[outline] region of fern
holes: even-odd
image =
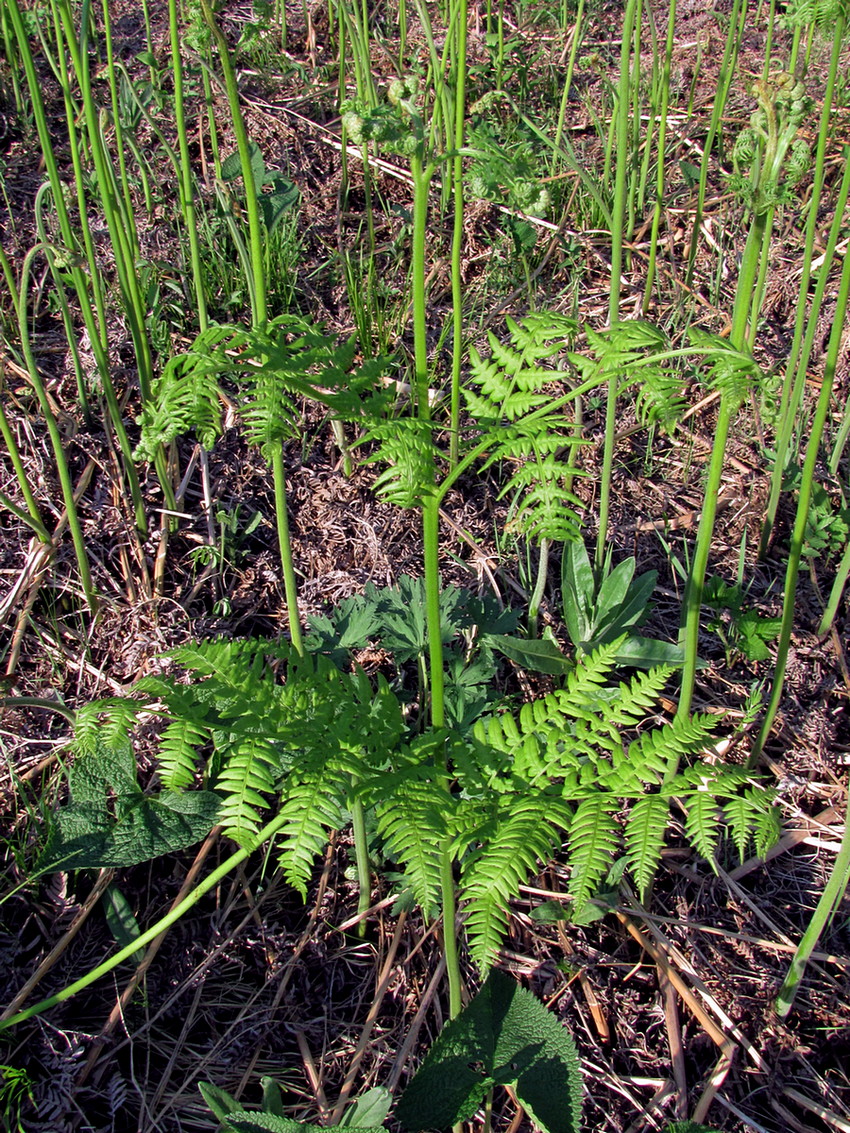
[[[569,838],[569,857],[571,868],[569,891],[577,910],[581,909],[593,894],[598,884],[605,875],[619,843],[619,831],[615,817],[619,802],[616,798],[597,792],[582,800],[577,807],[570,827]]]
[[[630,810],[625,831],[625,848],[627,865],[636,883],[642,900],[645,896],[654,875],[664,842],[669,810],[669,800],[661,795],[647,795],[635,803]]]
[[[473,817],[483,810],[483,819],[464,830],[462,842],[473,841],[479,843],[463,861],[461,882],[467,915],[466,925],[472,956],[483,973],[490,968],[507,930],[509,900],[518,894],[520,885],[551,857],[558,843],[558,830],[569,826],[571,813],[557,797],[538,794],[529,796],[515,794],[495,797],[494,804],[467,808]]]
[[[540,364],[563,358],[577,331],[575,320],[550,312],[541,312],[518,321],[507,319],[510,343],[501,343],[491,331],[488,337],[490,356],[485,360],[474,348],[471,352],[472,380],[475,388],[466,392],[467,410],[492,441],[484,467],[508,461],[516,466],[501,491],[501,496],[519,493],[520,501],[512,519],[513,527],[532,540],[577,538],[580,527],[581,501],[572,493],[571,485],[580,470],[562,455],[582,442],[560,411],[545,412],[545,408],[552,400],[551,383],[563,381],[563,373]]]

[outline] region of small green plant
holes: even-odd
[[[746,592],[740,583],[730,584],[715,576],[707,580],[703,597],[705,605],[719,614],[725,612],[726,618],[716,617],[708,622],[708,627],[719,636],[725,648],[727,664],[732,665],[735,654],[739,654],[751,661],[767,661],[771,655],[767,644],[776,639],[780,631],[781,619],[777,617],[769,617],[746,605]]]

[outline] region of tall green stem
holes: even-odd
[[[52,447],[70,531],[75,550],[81,582],[89,609],[93,612],[97,609],[97,600],[91,574],[87,551],[74,496],[74,491],[60,433],[33,354],[27,320],[27,306],[26,301],[32,261],[40,250],[38,246],[27,254],[22,267],[19,294],[17,298],[18,326],[22,349],[30,381],[36,394]]]
[[[282,444],[278,441],[273,447],[271,460],[273,473],[277,531],[283,571],[288,623],[292,642],[299,654],[303,654],[304,650],[298,609],[297,586],[293,560],[287,510],[285,476]]]
[[[770,734],[781,697],[794,619],[797,578],[805,539],[817,463],[820,457],[820,444],[830,410],[830,402],[850,293],[850,256],[845,256],[822,382],[814,419],[811,426],[801,480],[796,514],[786,572],[781,629],[777,645],[777,656],[771,693],[760,730],[752,749],[751,761],[755,761],[761,753]],[[844,148],[845,170],[841,188],[846,195],[850,182],[850,149]],[[836,217],[834,224],[840,223],[840,217]]]
[[[461,370],[463,355],[463,300],[461,270],[461,255],[464,225],[464,203],[462,157],[460,152],[464,142],[466,95],[466,66],[468,23],[468,0],[460,0],[457,16],[456,40],[457,46],[454,69],[456,77],[455,103],[454,142],[455,155],[452,161],[452,179],[454,199],[454,220],[452,241],[451,264],[453,321],[450,438],[450,464],[455,465],[459,457]]]
[[[620,72],[617,100],[616,133],[617,151],[611,235],[611,277],[609,299],[609,326],[613,327],[619,320],[619,308],[622,266],[623,238],[627,204],[627,180],[629,160],[629,118],[630,54],[637,0],[628,0],[625,11],[621,45]],[[617,407],[619,379],[616,373],[609,375],[606,405],[605,434],[599,496],[599,524],[594,565],[598,574],[602,571],[607,547],[609,507],[617,420]]]

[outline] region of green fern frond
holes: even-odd
[[[241,845],[246,845],[261,826],[261,812],[270,806],[267,796],[274,793],[280,762],[271,743],[259,736],[242,736],[222,752],[222,767],[213,787],[223,795],[219,820],[227,835]]]
[[[780,813],[776,806],[769,805],[756,815],[753,832],[755,843],[756,854],[761,857],[765,856],[772,847],[776,845],[780,837],[781,831]]]
[[[763,379],[764,375],[752,355],[745,350],[736,349],[727,339],[693,326],[688,333],[694,346],[705,352],[704,361],[708,365],[711,387],[730,400],[734,407],[740,406],[754,387]]]
[[[660,795],[648,795],[634,803],[629,813],[624,836],[627,864],[637,886],[641,899],[645,897],[660,861],[667,824],[670,800]]]
[[[571,873],[569,892],[575,904],[576,911],[580,910],[595,891],[608,869],[619,842],[619,830],[614,816],[619,806],[618,800],[607,795],[597,792],[582,800],[576,808],[569,830],[568,850]]]
[[[209,743],[211,738],[209,729],[199,725],[190,719],[180,718],[168,723],[160,738],[158,757],[160,776],[164,785],[175,790],[187,787],[193,782],[197,767],[197,749]]]
[[[131,697],[110,697],[91,702],[76,711],[74,725],[74,752],[79,755],[90,754],[101,748],[113,748],[122,743],[127,743],[138,721],[138,716],[144,707],[143,703]]]
[[[329,832],[343,825],[343,808],[347,793],[349,780],[328,761],[322,769],[288,784],[280,814],[285,818],[281,831],[282,842],[279,849],[279,863],[288,882],[306,899],[308,883],[316,858],[326,846]]]
[[[509,526],[529,539],[539,542],[544,539],[564,542],[579,538],[582,527],[582,501],[566,487],[576,473],[572,468],[550,457],[534,465],[527,465],[511,478],[501,495],[511,491],[526,479],[533,484],[524,494],[519,507],[511,519]]]
[[[189,352],[170,359],[152,386],[151,398],[144,404],[141,421],[141,437],[135,452],[136,459],[152,460],[160,447],[194,430],[204,448],[211,449],[222,430],[220,397],[217,377],[221,370],[217,357],[217,347],[229,337],[230,327],[213,325],[199,335]]]
[[[764,797],[759,797],[761,793],[752,789],[728,801],[724,808],[724,815],[729,826],[731,836],[741,862],[745,860],[748,848],[755,832],[760,815],[765,812]]]
[[[456,801],[442,786],[432,780],[399,774],[394,783],[384,780],[381,788],[383,796],[377,807],[378,829],[391,855],[401,863],[416,900],[427,917],[433,917],[440,908],[442,848],[449,834]]]
[[[715,869],[714,859],[721,831],[721,810],[714,796],[706,790],[691,795],[686,799],[687,815],[685,830],[687,838],[700,855],[705,860]]]
[[[363,441],[378,441],[378,451],[367,459],[367,464],[379,461],[388,465],[387,469],[379,475],[373,488],[380,497],[402,508],[417,507],[428,493],[433,491],[435,454],[431,423],[416,417],[407,417],[393,420],[373,423]]]
[[[483,974],[491,967],[507,932],[510,900],[518,895],[520,886],[550,858],[559,841],[557,828],[566,829],[570,820],[570,811],[555,797],[538,795],[531,797],[516,796],[501,799],[486,825],[477,832],[482,842],[462,863],[461,890],[467,913],[466,927],[472,956]]]
[[[672,722],[644,732],[628,746],[626,761],[647,784],[658,784],[670,768],[689,756],[697,755],[704,750],[711,737],[711,732],[716,726],[716,719],[705,714],[693,716],[689,719],[676,719]]]

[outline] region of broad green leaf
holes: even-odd
[[[534,996],[495,968],[471,1003],[445,1027],[397,1105],[396,1117],[406,1129],[445,1128],[472,1117],[493,1085],[510,1085],[536,1124],[547,1133],[578,1133],[580,1127],[581,1089],[578,1058],[572,1038],[558,1020]]]
[[[505,635],[486,635],[483,640],[523,668],[552,675],[564,675],[574,667],[553,641],[546,639],[531,639],[525,640]]]
[[[119,948],[123,948],[138,938],[140,934],[138,923],[127,899],[122,891],[115,884],[110,884],[105,891],[103,901],[104,914],[109,928]],[[140,947],[130,958],[134,963],[138,963],[144,956],[144,949]]]
[[[199,1090],[207,1106],[222,1123],[232,1114],[242,1112],[241,1104],[222,1088],[206,1082],[199,1082]]]
[[[684,660],[683,648],[676,644],[636,635],[628,637],[622,644],[615,655],[615,662],[620,665],[650,669],[657,666],[670,666],[681,667]],[[703,667],[706,662],[700,662]]]
[[[635,567],[635,560],[633,556],[617,565],[604,579],[599,589],[595,603],[595,612],[594,623],[601,626],[624,602],[634,575]],[[621,623],[618,616],[617,623]]]
[[[389,1090],[383,1087],[374,1087],[366,1092],[345,1110],[339,1123],[340,1127],[354,1128],[368,1126],[379,1126],[385,1121],[392,1102],[392,1095]]]
[[[261,1079],[261,1085],[263,1092],[263,1111],[280,1116],[284,1116],[283,1103],[280,1087],[277,1082],[270,1076],[263,1076]]]
[[[128,867],[190,846],[204,838],[216,821],[221,799],[211,791],[182,792],[164,791],[157,796],[144,795],[138,784],[132,747],[126,740],[108,747],[98,740],[93,750],[78,757],[69,773],[70,803],[58,811],[54,828],[38,866],[43,871],[62,869]]]
[[[650,599],[657,582],[657,571],[650,571],[644,573],[631,583],[627,593],[620,607],[613,612],[611,622],[614,633],[621,633],[641,623],[647,615]],[[603,618],[599,624],[599,630],[604,629],[608,620]]]
[[[238,1110],[228,1115],[224,1123],[225,1130],[234,1133],[326,1133],[326,1127],[308,1123],[302,1123],[271,1113]],[[350,1133],[386,1133],[383,1126],[372,1126],[370,1127],[348,1127]]]
[[[592,631],[591,615],[595,587],[593,572],[584,542],[572,541],[566,544],[563,551],[561,572],[563,613],[570,637],[575,645],[590,639]]]

